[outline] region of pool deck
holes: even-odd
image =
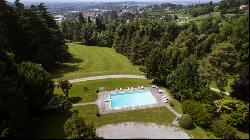
[[[100,114],[107,114],[111,113],[127,111],[134,110],[144,109],[149,108],[153,108],[157,107],[166,106],[167,104],[162,102],[162,98],[161,100],[162,95],[163,94],[159,93],[159,89],[155,88],[147,87],[143,88],[146,90],[150,90],[152,94],[156,100],[157,102],[153,104],[147,105],[142,105],[131,107],[125,107],[118,109],[112,109],[110,106],[110,101],[106,101],[108,102],[104,101],[109,99],[109,94],[112,92],[117,92],[115,91],[107,91],[99,92],[98,94],[98,98],[97,103],[96,101],[99,111]],[[138,88],[134,88],[134,91],[139,91],[139,89]],[[126,89],[122,90],[125,91],[126,91]],[[163,95],[165,95],[164,93]]]

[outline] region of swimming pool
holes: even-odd
[[[110,101],[112,110],[113,109],[118,109],[124,107],[128,107],[142,105],[146,105],[153,104],[157,102],[153,95],[152,94],[150,90],[139,90],[141,91],[136,90],[134,91],[123,91],[115,93],[111,93],[110,96],[111,101]]]

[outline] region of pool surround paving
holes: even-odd
[[[134,110],[144,109],[149,108],[153,108],[157,107],[166,106],[166,103],[163,103],[161,98],[164,94],[159,93],[159,89],[155,88],[146,87],[143,89],[139,90],[138,88],[134,88],[134,91],[149,90],[152,94],[156,101],[157,102],[153,104],[141,105],[136,106],[122,107],[118,109],[112,109],[110,103],[111,105],[110,101],[105,101],[110,99],[109,98],[110,94],[115,92],[117,91],[103,91],[98,93],[98,98],[97,103],[96,101],[99,111],[100,114],[107,114],[111,113],[127,111]],[[126,89],[122,90],[124,91],[128,90]],[[119,93],[120,92],[116,93],[119,94]]]

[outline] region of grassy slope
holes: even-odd
[[[114,90],[117,88],[121,88],[133,87],[141,86],[143,85],[145,87],[150,85],[150,81],[149,80],[137,79],[106,79],[104,80],[88,81],[74,84],[69,92],[69,96],[72,99],[73,103],[80,102],[91,102],[96,100],[97,99],[97,95],[96,90],[100,89],[98,88],[101,87],[105,87],[106,90]],[[55,88],[54,94],[62,94],[62,90],[61,89]],[[84,91],[84,87],[87,87],[91,90],[85,91]]]
[[[68,43],[69,48],[69,52],[73,55],[73,59],[69,60],[69,62],[65,63],[56,70],[52,71],[53,74],[55,79],[56,80],[64,78],[65,79],[72,79],[76,78],[92,76],[101,75],[122,74],[131,74],[142,75],[142,72],[140,72],[138,67],[137,66],[133,66],[126,57],[118,53],[112,48],[101,47],[93,46],[87,46],[81,45],[74,43]]]

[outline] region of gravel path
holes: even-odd
[[[81,103],[72,104],[72,106],[80,106],[85,105],[96,104],[96,100],[95,102],[91,102]]]
[[[94,80],[106,79],[117,78],[128,78],[143,79],[148,79],[144,76],[136,75],[104,75],[100,76],[97,76],[89,77],[74,79],[68,81],[71,83],[76,83],[85,81]]]
[[[225,92],[218,90],[220,89],[213,88],[211,88],[209,89],[219,93],[223,93],[228,96],[231,95],[227,92]]]
[[[76,83],[92,80],[99,80],[104,79],[119,78],[127,78],[142,79],[148,79],[144,76],[138,75],[101,75],[103,76],[98,76],[88,77],[80,78],[69,80],[70,83]],[[212,90],[216,92],[220,92],[221,94],[221,92],[227,95],[229,95],[229,93],[227,92],[223,92],[218,89],[214,88],[209,88]],[[57,84],[57,83],[58,82],[54,83]]]
[[[190,139],[190,137],[183,131],[175,127],[169,127],[162,125],[158,125],[154,123],[145,123],[147,124],[142,123],[126,122],[127,123],[113,124],[109,124],[101,127],[97,129],[97,131],[98,135],[106,139],[128,139],[139,138],[158,139]]]

